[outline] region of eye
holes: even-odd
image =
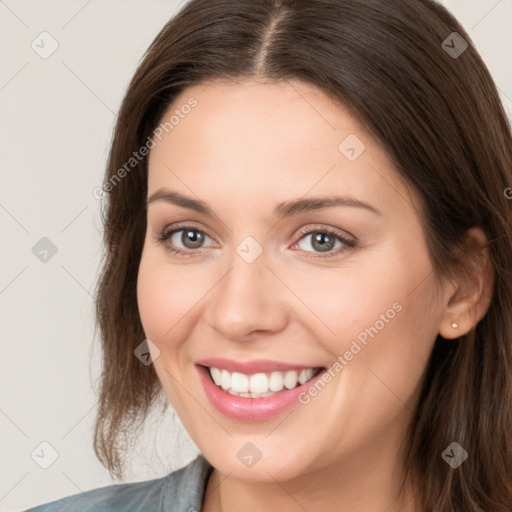
[[[170,230],[165,230],[157,235],[155,238],[156,241],[163,244],[170,252],[186,256],[193,255],[196,249],[200,249],[206,238],[212,240],[206,233],[198,229],[194,226],[188,225],[175,227]],[[183,249],[179,247],[178,243],[182,244],[184,248]]]
[[[341,253],[356,247],[356,241],[349,239],[342,235],[330,229],[321,226],[315,229],[302,229],[299,233],[300,239],[291,248],[298,246],[302,243],[302,247],[298,247],[303,251],[317,253],[314,257],[319,258],[333,257]],[[172,253],[184,256],[191,256],[198,253],[197,249],[201,249],[206,239],[213,240],[206,233],[192,225],[180,225],[158,233],[154,240],[164,245],[166,249]],[[314,251],[305,250],[303,242],[310,237],[310,243]],[[337,242],[339,250],[333,251]],[[178,247],[181,242],[183,248]],[[326,253],[325,257],[320,254]]]
[[[323,226],[317,229],[304,229],[299,232],[300,239],[294,246],[300,246],[300,244],[309,238],[311,247],[313,247],[314,251],[309,251],[304,248],[305,243],[300,248],[308,252],[329,253],[325,256],[312,256],[322,258],[335,256],[342,252],[352,249],[356,246],[356,242],[330,229],[324,228]],[[339,243],[337,251],[332,251],[335,247],[337,242]]]

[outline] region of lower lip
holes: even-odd
[[[305,391],[319,379],[326,370],[325,369],[320,372],[314,377],[305,383],[295,388],[278,392],[271,396],[259,398],[249,398],[232,395],[218,387],[211,378],[208,368],[197,365],[201,380],[206,394],[216,409],[227,417],[242,421],[256,421],[265,420],[271,418],[280,414],[298,402],[298,395]]]

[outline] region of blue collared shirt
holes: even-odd
[[[200,512],[206,484],[213,468],[204,456],[200,455],[187,465],[161,478],[139,482],[123,484],[116,484],[83,492],[26,510],[25,512]]]

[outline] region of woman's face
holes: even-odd
[[[437,291],[418,215],[418,197],[403,185],[386,154],[347,110],[310,85],[299,82],[263,83],[218,81],[184,90],[164,116],[167,126],[159,130],[149,157],[147,231],[138,277],[138,304],[146,337],[153,343],[154,366],[164,390],[194,442],[209,461],[221,472],[243,480],[282,481],[311,473],[333,469],[348,478],[392,464],[418,396],[420,382],[439,328],[443,305]],[[336,203],[320,206],[320,199],[345,198]],[[272,396],[237,396],[247,391]],[[214,384],[207,366],[218,368],[212,371],[219,384]],[[157,237],[175,230],[163,243]],[[189,206],[204,202],[203,212]],[[327,369],[315,376],[316,368]],[[172,247],[186,254],[172,253]]]

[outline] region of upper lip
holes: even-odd
[[[239,361],[220,358],[207,358],[195,361],[196,364],[204,366],[213,367],[220,369],[224,369],[230,372],[237,372],[249,375],[257,373],[269,373],[275,371],[286,371],[307,369],[314,368],[319,368],[319,366],[299,364],[294,364],[276,361],[264,360]]]

